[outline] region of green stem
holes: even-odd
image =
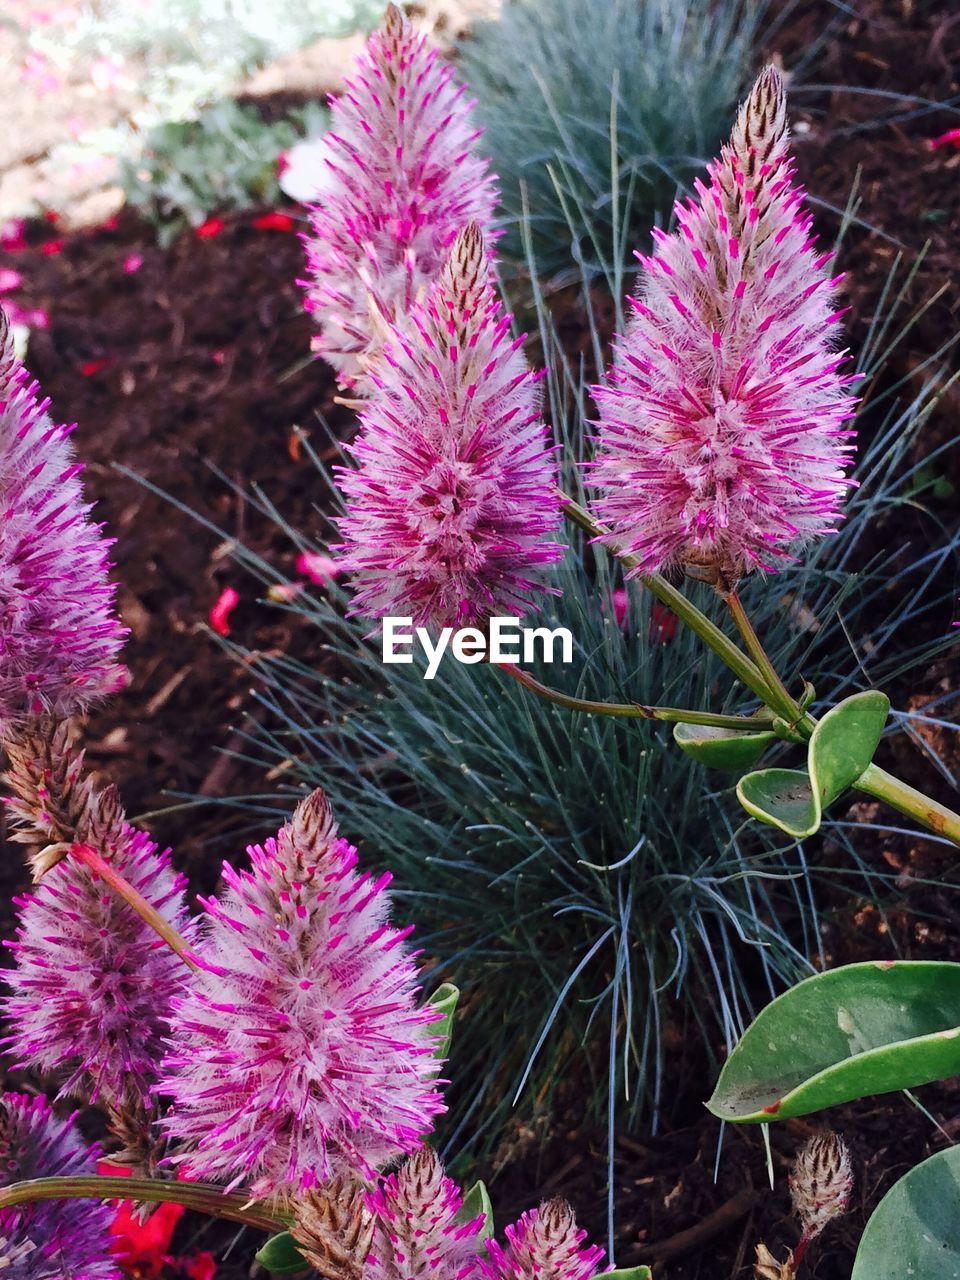
[[[802,713],[788,691],[768,656],[745,610],[736,590],[718,592],[728,607],[734,622],[744,641],[749,655],[767,680],[771,688],[776,692],[777,702],[774,708],[792,724],[802,718]],[[809,730],[811,733],[815,722],[810,718]]]
[[[78,842],[71,846],[70,855],[84,864],[99,877],[131,907],[171,948],[191,970],[197,970],[198,966],[192,955],[184,938],[123,876],[92,847]]]
[[[174,1181],[170,1182],[136,1177],[77,1176],[40,1178],[0,1187],[0,1209],[27,1203],[57,1199],[131,1200],[154,1203],[173,1202],[214,1217],[245,1224],[270,1232],[284,1231],[290,1224],[244,1193],[229,1193],[214,1184]]]
[[[724,595],[748,649],[749,657],[680,592],[658,575],[640,575],[640,580],[653,595],[680,617],[771,710],[788,726],[794,727],[802,739],[809,739],[817,723],[789,694],[765,652],[734,591]],[[872,763],[856,782],[857,789],[874,796],[915,820],[927,829],[960,845],[960,816]],[[612,554],[628,568],[639,568],[640,560],[617,547],[610,531],[565,494],[560,493],[564,514],[593,538],[602,539]]]
[[[737,645],[681,592],[658,575],[640,575],[640,581],[658,600],[669,608],[707,644],[754,694],[783,716],[784,709],[776,691],[752,659],[743,653]],[[611,542],[612,532],[597,521],[582,507],[561,492],[562,508],[565,516],[594,538],[602,538],[609,551],[628,568],[635,569],[641,564],[639,558],[624,551]],[[795,704],[789,710],[797,711]]]
[[[637,718],[684,723],[739,730],[758,730],[772,729],[774,723],[771,717],[725,715],[699,711],[634,703],[625,704],[590,701],[570,696],[543,684],[527,672],[510,663],[495,663],[519,683],[546,700],[574,711],[625,718]]]
[[[874,764],[870,764],[854,785],[857,789],[884,801],[899,811],[913,818],[928,829],[951,840],[960,846],[960,816]]]

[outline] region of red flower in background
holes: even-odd
[[[277,211],[272,211],[254,219],[252,225],[256,230],[268,230],[288,232],[295,230],[295,221],[290,215]]]
[[[117,1213],[110,1228],[111,1242],[110,1251],[124,1272],[134,1280],[158,1280],[168,1267],[190,1280],[216,1280],[216,1262],[209,1251],[195,1253],[188,1258],[176,1258],[170,1254],[171,1241],[175,1230],[185,1211],[185,1206],[168,1202],[158,1204],[146,1220],[142,1220],[136,1205],[129,1201],[117,1202]],[[97,1171],[104,1176],[129,1177],[132,1171],[128,1168],[101,1161]]]
[[[224,221],[221,217],[215,216],[207,219],[195,229],[195,234],[197,238],[204,239],[214,238],[220,235],[225,229],[225,225]]]

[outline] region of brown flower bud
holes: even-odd
[[[337,1178],[302,1197],[296,1204],[297,1219],[290,1231],[306,1258],[325,1280],[362,1280],[365,1262],[371,1246],[375,1223],[374,1217],[366,1207],[364,1191],[360,1185],[345,1178]]]
[[[794,1209],[800,1221],[803,1237],[807,1242],[819,1235],[831,1220],[843,1214],[847,1210],[854,1181],[849,1152],[843,1141],[833,1131],[826,1131],[811,1139],[797,1154],[789,1182]]]

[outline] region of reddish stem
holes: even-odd
[[[70,855],[84,864],[115,891],[171,948],[192,970],[200,968],[191,954],[184,938],[131,884],[92,847],[78,842],[71,846]]]

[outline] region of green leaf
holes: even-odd
[[[460,1209],[457,1215],[457,1220],[462,1223],[470,1222],[482,1214],[484,1215],[484,1221],[477,1238],[484,1241],[494,1235],[494,1225],[492,1207],[487,1189],[483,1181],[477,1181],[465,1195]]]
[[[431,1033],[439,1039],[434,1055],[440,1059],[447,1059],[452,1033],[453,1016],[459,1000],[460,990],[452,983],[442,983],[427,1000],[427,1004],[440,1011],[444,1016],[431,1024]]]
[[[652,1280],[653,1274],[648,1266],[644,1265],[638,1267],[613,1270],[600,1273],[592,1278],[592,1280]]]
[[[872,761],[889,713],[890,703],[886,695],[876,690],[869,690],[851,696],[829,710],[818,723],[810,739],[808,765],[811,781],[819,796],[821,808],[825,809],[840,795],[856,782]]]
[[[759,1123],[801,1115],[869,1095],[909,1088],[960,1073],[960,964],[944,962],[872,962],[841,967],[803,981],[767,1006],[748,1028],[723,1068],[708,1109],[728,1121]]]
[[[867,1223],[856,1256],[851,1280],[904,1280],[907,1276],[920,1280],[952,1280],[960,1274],[960,1147],[952,1147],[925,1160],[900,1179],[885,1195]]]
[[[772,768],[750,773],[741,778],[737,786],[737,795],[743,808],[754,817],[785,832],[798,839],[807,837],[818,830],[822,814],[819,796],[813,792],[807,774],[797,770]]]
[[[763,752],[777,737],[769,730],[735,730],[682,723],[676,723],[673,732],[675,743],[687,754],[707,766],[741,772],[753,765]]]
[[[310,1265],[300,1251],[290,1232],[284,1232],[270,1238],[257,1254],[255,1260],[269,1272],[280,1275],[306,1272]]]

